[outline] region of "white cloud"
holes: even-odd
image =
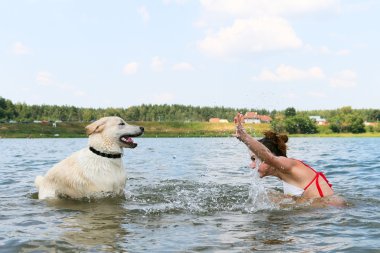
[[[329,49],[328,47],[324,46],[322,47],[321,47],[319,51],[321,52],[319,53],[330,55],[346,56],[349,55],[351,53],[350,50],[346,49],[342,49],[335,51]]]
[[[183,62],[173,65],[173,70],[180,71],[190,71],[194,70],[194,68],[190,63],[184,62]]]
[[[244,53],[254,53],[266,51],[298,48],[302,46],[302,41],[297,36],[292,28],[286,20],[278,17],[265,17],[267,18],[249,19],[237,19],[232,26],[220,29],[216,34],[209,35],[198,43],[198,47],[204,52],[208,54],[220,56],[225,56]]]
[[[126,64],[123,69],[123,73],[127,75],[129,75],[137,73],[138,69],[138,63],[136,62],[133,62]]]
[[[53,84],[54,83],[53,76],[51,73],[45,71],[41,71],[37,73],[36,80],[40,85],[49,86]]]
[[[304,79],[320,79],[325,78],[325,74],[324,74],[322,69],[318,67],[313,67],[305,70],[301,69],[292,66],[288,66],[283,64],[279,66],[278,66],[275,71],[268,70],[266,69],[262,71],[259,75],[259,76],[253,78],[254,80],[265,81],[273,81],[277,82],[288,81],[292,81]]]
[[[305,44],[307,45],[304,45],[304,49],[310,52],[315,53],[326,55],[330,55],[335,56],[335,55],[340,56],[346,56],[352,53],[351,52],[349,49],[345,49],[333,50],[327,47],[328,46],[314,47],[309,44]]]
[[[351,53],[350,50],[346,49],[342,49],[338,51],[337,52],[336,54],[340,56],[346,56],[350,54]]]
[[[338,88],[346,88],[355,87],[357,84],[357,75],[355,71],[351,70],[343,70],[331,78],[330,77],[330,82],[331,86]]]
[[[170,4],[174,3],[172,4],[177,4],[182,5],[188,2],[190,0],[163,0],[163,3],[166,4]]]
[[[330,54],[331,52],[331,51],[327,46],[323,46],[319,49],[320,53],[325,54]]]
[[[80,90],[73,86],[68,84],[60,84],[56,86],[56,87],[65,92],[70,94],[76,97],[83,97],[87,94],[81,90]]]
[[[164,67],[165,63],[165,59],[161,58],[157,56],[156,56],[154,57],[153,57],[151,62],[151,66],[154,71],[162,71]]]
[[[15,42],[12,46],[12,53],[18,55],[23,55],[28,54],[30,53],[30,49],[22,43],[20,42]]]
[[[62,91],[68,94],[70,94],[77,97],[81,97],[85,96],[85,93],[81,90],[78,89],[74,86],[64,83],[60,83],[55,80],[54,75],[49,72],[45,71],[41,71],[37,73],[36,80],[38,84],[44,86],[48,86],[51,88],[59,90],[60,92]]]
[[[267,16],[280,16],[287,15],[302,14],[324,10],[339,10],[339,0],[307,0],[309,1],[291,0],[272,1],[264,0],[200,0],[201,5],[205,11],[226,14],[237,17]]]
[[[145,6],[141,6],[138,8],[138,12],[142,18],[145,23],[147,23],[150,19],[150,15],[146,7]]]
[[[297,49],[303,46],[303,41],[297,35],[287,18],[292,17],[296,14],[303,15],[324,10],[329,10],[338,11],[340,7],[340,0],[310,0],[306,1],[294,0],[281,0],[277,1],[259,0],[199,0],[203,11],[203,17],[194,24],[199,28],[206,29],[207,35],[202,40],[198,41],[198,48],[205,53],[211,55],[225,57],[245,53],[253,53],[277,50]],[[231,26],[227,26],[225,22],[229,22],[230,19],[234,20]]]

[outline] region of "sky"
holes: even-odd
[[[252,108],[272,110],[283,110],[290,107],[300,110],[335,109],[347,106],[357,109],[380,109],[380,29],[380,0],[167,0],[113,0],[109,1],[91,0],[0,0],[0,96],[16,103],[58,105],[99,108],[114,107],[123,108],[144,104],[176,104],[198,106],[220,106],[236,108]]]

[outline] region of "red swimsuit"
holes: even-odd
[[[325,176],[322,172],[318,172],[308,165],[301,161],[299,161],[303,164],[314,171],[316,174],[315,176],[310,182],[304,189],[305,190],[307,190],[311,184],[315,181],[316,181],[316,186],[318,190],[320,197],[324,197],[324,195],[319,183],[319,177],[321,176],[329,186],[331,189],[332,185],[329,182]]]

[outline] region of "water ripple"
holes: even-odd
[[[302,252],[306,250],[312,252],[375,252],[379,249],[380,225],[380,157],[377,153],[380,142],[380,138],[294,138],[289,140],[289,156],[301,159],[317,169],[325,172],[336,192],[349,203],[346,208],[313,208],[309,203],[297,204],[291,199],[282,198],[280,182],[274,178],[267,178],[257,181],[248,165],[249,155],[245,147],[233,138],[194,138],[182,139],[170,138],[164,139],[146,138],[139,140],[138,148],[125,151],[124,160],[128,176],[125,198],[88,199],[76,200],[65,199],[44,201],[38,200],[33,181],[36,175],[43,174],[56,163],[75,151],[87,145],[87,139],[1,139],[0,146],[2,153],[0,160],[0,218],[2,226],[0,232],[0,252],[7,252],[169,252],[248,252],[255,251],[278,252]],[[274,197],[280,200],[273,205],[266,205]],[[262,198],[265,191],[270,199]]]

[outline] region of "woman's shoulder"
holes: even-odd
[[[291,160],[294,165],[294,166],[301,167],[305,167],[312,168],[308,163],[303,160],[294,158],[287,158]]]
[[[278,159],[278,163],[277,161],[278,166],[277,166],[283,173],[287,173],[287,174],[291,173],[291,171],[302,164],[299,161],[295,159],[282,156],[277,157],[275,158]]]
[[[294,178],[298,178],[297,182],[298,181],[306,177],[309,177],[315,174],[315,170],[302,160],[293,158],[287,158],[286,162],[284,159],[284,163],[288,164],[287,165],[286,168],[288,169],[286,170],[288,174],[293,175]]]

